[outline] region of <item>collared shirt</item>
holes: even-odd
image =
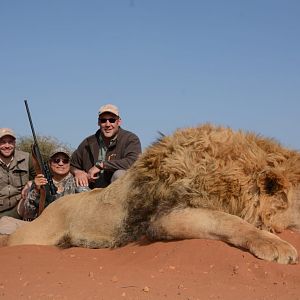
[[[98,161],[104,162],[106,160],[111,160],[111,157],[106,157],[107,150],[115,145],[117,140],[117,135],[112,139],[111,139],[108,148],[106,145],[103,139],[102,134],[100,134],[99,137],[99,150]],[[103,168],[100,172],[101,173],[105,172],[104,171]]]
[[[107,146],[106,146],[101,134],[99,136],[99,150],[98,161],[102,161],[101,162],[105,160],[106,156],[107,148]],[[100,169],[100,173],[103,173],[104,172],[103,168],[101,171]]]
[[[7,165],[0,157],[0,163],[8,168],[10,165],[14,158],[14,156],[12,156],[11,159]]]

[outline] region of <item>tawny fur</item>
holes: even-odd
[[[173,135],[164,137],[148,148],[126,174],[105,189],[97,189],[90,192],[67,196],[56,201],[47,208],[39,218],[17,230],[8,240],[8,245],[30,244],[60,245],[90,247],[95,248],[120,246],[146,235],[153,240],[187,238],[205,238],[218,239],[246,249],[258,257],[283,263],[297,263],[297,252],[294,247],[270,232],[279,232],[289,227],[300,229],[300,152],[287,149],[271,139],[264,138],[254,134],[206,124],[195,128],[189,128],[176,131]]]

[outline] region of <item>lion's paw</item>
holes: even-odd
[[[268,232],[265,232],[261,235],[255,237],[248,241],[249,251],[259,258],[269,261],[274,261],[283,264],[294,264],[298,263],[298,256],[297,251],[292,245],[287,242]]]

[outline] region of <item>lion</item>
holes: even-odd
[[[219,240],[247,250],[258,258],[285,264],[294,264],[298,262],[297,250],[289,243],[279,238],[276,234],[288,228],[300,230],[300,153],[282,146],[274,140],[251,132],[235,131],[230,128],[206,123],[195,127],[178,129],[171,135],[162,137],[147,148],[125,175],[105,188],[83,193],[65,196],[50,204],[37,219],[19,228],[12,234],[6,237],[6,246],[30,244],[47,245],[54,245],[62,247],[112,248],[122,246],[146,236],[151,241],[189,239],[210,239]]]

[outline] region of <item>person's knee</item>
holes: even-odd
[[[114,172],[111,179],[111,182],[115,181],[117,179],[125,174],[126,170],[118,170]]]

